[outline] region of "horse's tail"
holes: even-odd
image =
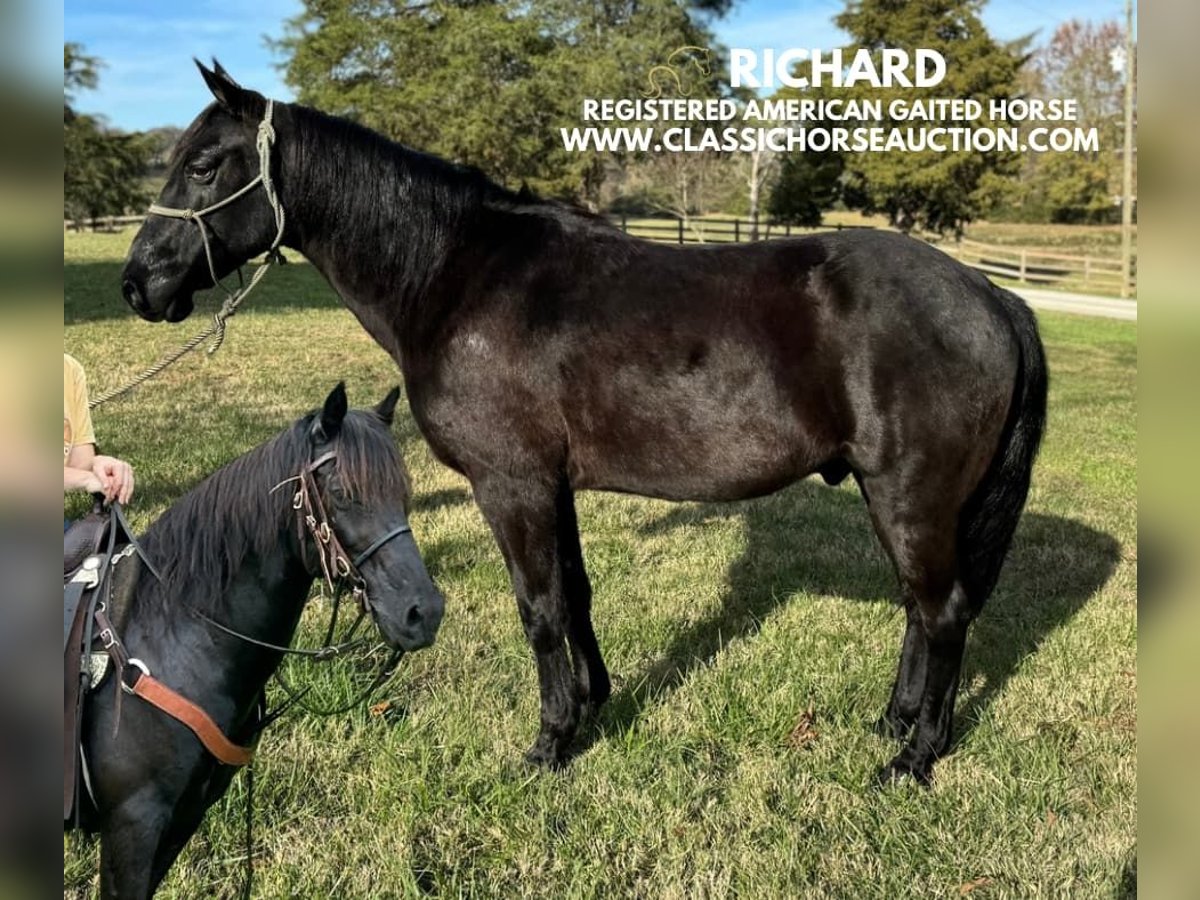
[[[978,611],[994,588],[1028,494],[1033,464],[1038,451],[1044,429],[1048,380],[1045,356],[1034,315],[1021,298],[1004,289],[992,287],[1017,339],[1020,359],[1008,417],[995,455],[986,473],[960,513],[958,531],[960,577],[972,606]]]

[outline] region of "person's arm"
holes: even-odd
[[[96,458],[93,444],[87,443],[72,447],[64,468],[64,491],[83,490],[91,492],[103,492],[103,485],[100,479],[93,471],[93,465]]]

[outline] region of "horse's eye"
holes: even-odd
[[[215,170],[213,167],[205,165],[192,165],[187,168],[187,177],[191,180],[198,183],[207,183],[212,180]]]

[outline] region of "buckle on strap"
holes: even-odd
[[[140,679],[141,675],[149,676],[150,672],[146,664],[138,658],[130,658],[127,662],[127,667],[133,667],[139,670],[141,674],[137,677]],[[134,695],[134,687],[129,684],[122,675],[121,682],[121,688],[123,692],[130,695]],[[135,679],[134,685],[137,684]]]

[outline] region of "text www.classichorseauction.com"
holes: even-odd
[[[1056,98],[1048,100],[946,98],[908,99],[832,98],[752,99],[741,105],[731,99],[689,99],[695,78],[709,76],[708,49],[684,46],[670,55],[666,64],[654,66],[647,74],[647,87],[640,99],[585,99],[581,106],[582,122],[627,124],[559,128],[564,149],[571,151],[700,152],[714,151],[843,152],[995,152],[1094,152],[1100,150],[1097,128],[1074,126],[1079,114],[1077,100]],[[799,50],[763,53],[762,74],[755,71],[759,60],[753,50],[730,50],[730,84],[765,89],[779,83],[789,87],[935,87],[945,75],[945,60],[935,50],[917,50],[911,62],[903,50],[884,50],[879,67],[865,48],[845,67],[841,51]],[[809,77],[790,73],[788,67],[802,59],[811,60]],[[677,97],[665,97],[663,92],[673,90]]]

